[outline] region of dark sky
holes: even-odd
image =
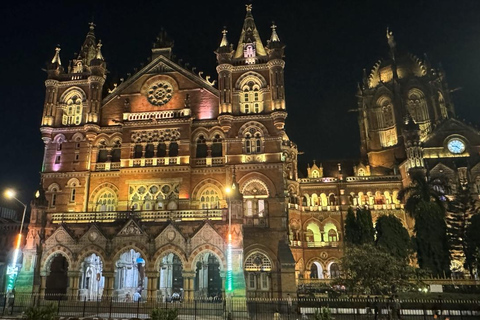
[[[443,0],[363,1],[358,0],[342,1],[278,1],[253,1],[253,14],[264,45],[269,37],[271,21],[275,21],[280,38],[286,44],[285,71],[287,106],[287,132],[303,153],[301,161],[357,158],[359,153],[359,139],[356,114],[347,111],[356,107],[355,95],[357,82],[361,81],[363,67],[369,71],[377,60],[387,55],[388,48],[385,36],[387,25],[393,31],[398,46],[420,57],[426,52],[434,67],[442,63],[451,89],[462,88],[452,95],[459,116],[475,123],[480,122],[480,1],[472,0],[447,1]],[[62,45],[61,58],[64,65],[78,52],[88,30],[88,23],[93,19],[96,25],[96,36],[103,41],[103,54],[110,72],[107,85],[146,62],[153,42],[162,26],[175,41],[174,54],[206,74],[216,78],[214,50],[218,47],[223,26],[227,26],[229,41],[236,45],[245,14],[245,1],[225,1],[208,0],[191,5],[189,1],[10,1],[4,8],[0,24],[2,35],[0,55],[1,67],[0,121],[3,139],[0,169],[0,189],[10,186],[19,190],[19,199],[28,202],[38,184],[43,151],[39,128],[45,91],[44,82],[46,75],[42,70],[46,62],[52,58],[56,44]]]

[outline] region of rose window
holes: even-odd
[[[173,94],[173,88],[171,84],[169,83],[164,81],[160,81],[152,85],[149,89],[147,93],[147,97],[150,103],[157,106],[161,106],[166,104],[171,98]]]

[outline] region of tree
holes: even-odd
[[[465,252],[466,256],[466,263],[470,271],[472,276],[479,273],[480,265],[480,213],[476,213],[471,217],[470,222],[466,230],[466,248]]]
[[[467,259],[467,247],[466,238],[467,226],[473,214],[478,211],[478,199],[475,199],[472,194],[468,183],[460,183],[460,187],[458,188],[454,198],[449,204],[446,220],[447,224],[447,233],[449,242],[449,246],[452,258],[458,261],[465,259],[464,267],[469,270],[470,274],[473,276],[472,264],[470,264],[471,260]]]
[[[405,210],[409,215],[415,219],[415,223],[414,232],[415,232],[414,243],[417,253],[417,258],[420,268],[428,270],[435,276],[445,275],[449,275],[450,269],[450,262],[445,220],[446,206],[447,200],[442,191],[442,184],[435,180],[427,180],[420,172],[412,172],[411,176],[412,180],[412,184],[399,192],[399,199],[406,199],[405,204]]]
[[[377,247],[380,247],[397,259],[400,259],[406,261],[411,253],[411,240],[407,230],[403,225],[400,219],[393,215],[383,215],[377,219],[375,228],[377,234],[375,243]]]
[[[352,208],[349,208],[346,216],[345,225],[345,241],[350,245],[359,245],[367,243],[373,243],[375,231],[373,225],[372,218],[370,210],[366,209],[357,209],[355,214]]]
[[[357,244],[361,245],[364,244],[373,244],[375,235],[375,230],[373,226],[371,211],[366,208],[357,210],[356,220],[358,228],[359,238]]]
[[[358,232],[358,228],[356,220],[355,214],[352,208],[350,207],[347,212],[346,218],[345,221],[345,242],[350,245],[357,244],[359,239]]]
[[[363,244],[365,245],[347,247],[344,255],[341,259],[342,276],[333,283],[346,285],[353,293],[384,294],[392,293],[390,291],[408,289],[415,285],[408,281],[416,276],[414,268],[410,266],[406,260],[397,259],[380,247],[377,247],[371,244]]]

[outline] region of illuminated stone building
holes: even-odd
[[[179,295],[186,299],[222,295],[225,287],[233,280],[233,296],[280,297],[295,293],[294,262],[288,243],[286,183],[282,172],[295,176],[296,148],[283,130],[287,114],[285,105],[283,45],[274,25],[267,45],[263,45],[252,15],[251,6],[247,6],[246,15],[236,48],[227,40],[226,29],[216,50],[218,84],[176,63],[172,57],[173,42],[163,30],[157,38],[148,64],[107,92],[104,86],[107,75],[106,63],[92,24],[78,56],[69,66],[62,66],[59,47],[47,68],[46,93],[41,128],[45,151],[41,180],[44,193],[33,206],[31,223],[25,249],[24,265],[18,286],[44,294],[57,293],[95,299],[103,294],[124,298],[140,289],[144,298],[161,299]],[[231,258],[227,249],[230,220],[231,224]]]
[[[18,289],[46,294],[57,293],[92,299],[107,295],[125,298],[139,289],[145,299],[164,299],[177,294],[186,299],[219,295],[232,290],[234,296],[263,297],[283,297],[296,291],[295,279],[336,277],[339,273],[338,259],[342,256],[345,215],[349,207],[368,206],[374,218],[384,214],[396,214],[411,232],[413,224],[406,216],[397,194],[408,181],[408,170],[416,168],[447,177],[453,191],[458,181],[469,181],[480,187],[480,168],[473,161],[480,145],[477,130],[453,118],[454,112],[443,72],[432,68],[427,61],[397,52],[392,33],[387,33],[391,56],[376,63],[369,76],[365,74],[358,91],[361,158],[356,161],[312,163],[305,178],[297,173],[297,147],[288,137],[284,127],[287,110],[285,101],[283,46],[273,25],[269,41],[264,45],[256,28],[251,9],[249,5],[236,48],[228,42],[226,29],[217,50],[217,81],[211,81],[175,62],[172,56],[173,41],[162,31],[156,40],[149,63],[111,89],[104,88],[107,75],[106,63],[92,24],[78,56],[69,66],[62,66],[59,47],[47,68],[46,93],[41,128],[45,151],[41,176],[42,190],[32,204],[31,220],[25,246],[23,267],[17,283]]]

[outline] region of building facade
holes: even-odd
[[[395,214],[411,232],[414,223],[406,216],[397,194],[407,183],[410,168],[427,168],[431,174],[446,175],[454,186],[460,181],[478,182],[480,170],[472,162],[480,144],[477,130],[453,118],[454,112],[443,73],[412,55],[398,53],[391,33],[387,32],[390,56],[376,64],[357,92],[362,157],[356,161],[312,163],[305,179],[298,176],[296,144],[289,139],[285,129],[284,46],[273,25],[269,41],[264,45],[254,22],[251,6],[247,6],[246,15],[236,48],[229,42],[225,29],[217,51],[217,83],[183,67],[172,59],[173,42],[163,30],[156,41],[148,64],[112,89],[104,88],[107,73],[106,64],[92,24],[78,56],[64,69],[58,48],[47,68],[46,93],[41,128],[45,149],[41,176],[42,190],[32,202],[31,218],[25,246],[22,270],[17,282],[18,290],[95,299],[105,295],[127,299],[137,291],[146,299],[166,299],[179,296],[185,299],[232,295],[251,297],[285,297],[296,292],[296,279],[338,277],[343,245],[344,217],[349,207],[369,206],[375,218],[384,214]]]

